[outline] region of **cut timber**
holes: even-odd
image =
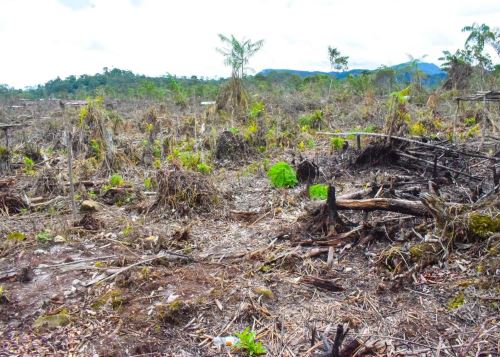
[[[409,214],[416,216],[431,216],[427,209],[421,202],[408,200],[384,198],[375,198],[371,199],[355,200],[340,199],[336,201],[336,208],[339,210],[363,210],[367,211],[380,210]]]

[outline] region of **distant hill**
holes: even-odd
[[[331,72],[297,70],[287,69],[264,69],[257,74],[266,76],[272,73],[282,73],[298,75],[303,78],[305,77],[317,75],[325,75],[334,76],[335,78],[342,79],[346,78],[351,75],[358,75],[364,73],[371,73],[378,70],[354,69],[342,72],[331,71]],[[438,66],[432,63],[418,62],[418,69],[425,74],[423,82],[425,86],[433,86],[437,85],[447,77],[447,73],[439,68]],[[395,77],[398,82],[411,81],[412,75],[411,62],[403,63],[389,67],[395,71]]]

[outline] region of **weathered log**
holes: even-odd
[[[338,199],[336,202],[336,206],[337,210],[360,210],[369,211],[378,210],[389,211],[426,217],[430,216],[430,214],[422,202],[408,200],[384,198],[374,198],[372,199],[354,200]]]

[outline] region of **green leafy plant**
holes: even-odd
[[[328,193],[328,186],[325,184],[317,184],[315,185],[311,185],[309,188],[309,197],[312,199],[318,199],[322,200],[327,199]]]
[[[120,186],[124,184],[124,179],[119,174],[115,173],[110,177],[109,182],[110,186],[115,187],[116,187]]]
[[[267,174],[270,179],[273,186],[278,188],[285,187],[292,187],[296,186],[298,182],[295,170],[286,162],[278,162],[271,167]]]
[[[36,240],[41,243],[46,243],[53,240],[53,237],[50,231],[48,230],[43,230],[36,235]]]
[[[151,178],[145,178],[144,181],[144,186],[146,190],[150,190],[152,187],[152,182]]]
[[[93,158],[94,156],[98,161],[101,157],[102,153],[102,145],[100,141],[94,139],[90,141],[90,147]]]
[[[252,104],[249,111],[249,118],[254,119],[261,116],[263,113],[265,108],[264,103],[260,102],[256,102]]]
[[[323,113],[321,110],[317,110],[312,113],[305,115],[301,116],[298,120],[300,126],[303,127],[318,129],[320,127],[323,120]]]
[[[375,125],[371,124],[368,125],[362,130],[367,133],[372,133],[376,132],[377,127]]]
[[[427,134],[427,130],[423,123],[421,122],[417,122],[412,125],[411,125],[409,130],[411,135],[418,136],[423,136]]]
[[[5,290],[3,286],[0,285],[0,304],[6,304],[10,302],[10,300],[6,290]]]
[[[335,136],[336,137],[332,137],[330,143],[332,149],[338,151],[343,149],[345,144],[345,140],[343,138]]]
[[[249,328],[251,327],[247,327],[240,333],[235,334],[240,340],[234,345],[240,349],[245,350],[248,356],[255,356],[265,354],[267,353],[267,350],[259,340],[259,342],[255,341],[256,333]]]
[[[203,174],[207,174],[211,173],[212,169],[208,164],[202,162],[197,165],[197,170],[201,173]]]
[[[16,231],[15,231],[7,234],[7,240],[24,241],[26,237],[24,233]]]
[[[232,127],[227,130],[230,131],[232,134],[237,135],[239,132],[238,128]]]
[[[464,121],[465,125],[469,127],[472,126],[474,126],[476,123],[476,119],[475,117],[471,117],[469,118],[465,118]]]
[[[35,173],[34,167],[35,169],[35,164],[33,160],[30,158],[26,156],[23,157],[24,167],[24,172],[27,174],[31,175]]]

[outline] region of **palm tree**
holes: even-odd
[[[465,43],[465,49],[471,51],[473,57],[478,63],[480,71],[480,82],[481,90],[484,80],[484,76],[486,71],[492,64],[490,56],[484,53],[484,48],[486,44],[493,44],[494,48],[496,45],[496,33],[492,32],[489,26],[485,24],[478,24],[474,23],[470,26],[465,26],[462,30],[462,32],[469,32],[469,35]]]
[[[241,113],[241,109],[246,109],[248,102],[246,93],[243,86],[243,81],[249,60],[254,54],[262,48],[265,41],[261,40],[254,42],[248,39],[237,40],[232,34],[230,37],[221,34],[217,35],[226,47],[215,49],[225,57],[224,61],[225,65],[230,66],[232,70],[231,79],[227,85],[219,93],[217,100],[217,108],[221,109],[229,107],[232,113],[239,112]]]
[[[438,59],[444,63],[440,67],[448,73],[448,78],[443,85],[443,88],[448,89],[462,89],[466,88],[469,78],[472,73],[472,59],[470,50],[457,50],[454,54],[447,50],[443,52],[443,56]]]
[[[262,48],[265,41],[261,40],[253,42],[249,39],[238,40],[232,35],[228,37],[222,34],[218,34],[219,38],[226,46],[225,48],[217,48],[217,51],[225,57],[224,63],[232,68],[232,77],[239,78],[243,78],[245,74],[246,66],[253,55]]]
[[[471,49],[473,50],[475,56],[481,57],[483,51],[486,44],[495,44],[496,40],[497,34],[492,31],[488,25],[484,24],[479,25],[474,23],[470,26],[465,26],[462,30],[462,32],[469,32],[470,34],[466,40],[465,45],[467,47],[471,45]]]

